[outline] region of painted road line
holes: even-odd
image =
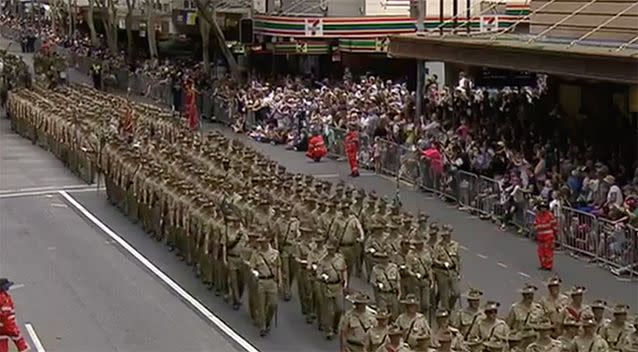
[[[23,284],[13,284],[15,285],[11,285],[9,289],[11,291],[25,287],[25,285]]]
[[[57,194],[62,191],[67,191],[72,193],[93,192],[105,190],[104,186],[98,189],[94,186],[90,187],[84,186],[85,188],[74,189],[68,190],[59,188],[50,190],[34,191],[23,192],[11,193],[0,194],[0,199],[11,198],[21,198],[26,197],[39,196],[44,195],[50,198],[51,194]]]
[[[497,266],[498,265],[504,268],[508,268],[509,267],[505,264],[501,262],[497,262]]]
[[[332,178],[338,178],[342,176],[343,175],[337,174],[321,174],[317,175],[314,175],[314,177],[319,178],[329,179]],[[380,175],[373,173],[362,173],[358,176],[361,177],[380,176]]]
[[[31,188],[11,189],[6,189],[0,190],[0,194],[15,193],[35,192],[40,191],[52,191],[67,190],[85,188],[89,187],[91,185],[83,184],[77,185],[69,185],[55,186],[35,187]]]
[[[487,259],[488,257],[485,255],[478,253],[476,253],[477,256],[483,259]]]
[[[527,278],[531,278],[531,276],[523,272],[518,272],[518,274],[522,276]]]
[[[38,352],[46,352],[35,330],[32,325],[33,324],[27,323],[25,325],[27,332],[29,335],[34,345],[35,351]]]
[[[115,242],[118,244],[162,281],[186,302],[224,333],[247,352],[259,352],[259,350],[238,334],[177,283],[121,237],[102,222],[64,190],[59,192],[69,203],[73,207],[83,215],[89,221],[99,228]]]

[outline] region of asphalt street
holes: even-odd
[[[223,351],[242,350],[188,303],[124,248],[57,194],[50,191],[67,186],[83,187],[82,182],[53,157],[27,141],[11,134],[4,119],[1,125],[0,204],[0,273],[24,285],[14,292],[21,322],[32,321],[48,351]],[[88,188],[80,188],[68,192],[77,202],[111,230],[118,235],[215,315],[260,351],[335,351],[337,342],[326,342],[314,327],[306,325],[296,301],[280,303],[277,326],[268,338],[260,338],[245,309],[235,312],[220,297],[216,297],[199,282],[190,269],[107,202],[104,194]],[[525,283],[536,283],[544,294],[542,280],[552,274],[538,271],[535,244],[514,234],[499,232],[493,224],[475,219],[408,186],[401,186],[403,205],[412,211],[419,209],[435,219],[455,227],[454,237],[463,247],[463,290],[470,286],[481,288],[488,298],[500,301],[505,309],[520,297],[515,291]],[[304,157],[303,153],[288,151],[279,146],[258,143],[218,125],[208,124],[204,127],[217,129],[229,136],[246,141],[293,172],[307,173],[335,181],[342,180],[389,197],[395,196],[395,180],[368,173],[357,179],[348,178],[348,164],[330,160],[314,163]],[[638,308],[638,284],[619,280],[601,268],[558,252],[554,271],[563,278],[565,288],[579,283],[588,287],[587,299],[604,298],[610,303],[623,302]],[[72,70],[71,80],[87,78]],[[363,288],[359,280],[354,287]],[[39,189],[30,193],[28,189]]]

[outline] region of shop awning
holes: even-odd
[[[411,35],[391,36],[388,56],[400,58],[409,58],[456,63],[460,64],[544,73],[569,77],[629,84],[638,84],[638,48],[632,43],[596,43],[580,42],[576,45],[570,45],[570,41],[544,40],[530,41],[527,35],[502,35],[495,38],[489,35],[481,36],[457,36],[453,35],[440,37]]]

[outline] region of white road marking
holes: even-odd
[[[54,207],[64,208],[68,208],[69,207],[65,204],[57,203],[52,203],[51,206]]]
[[[12,285],[9,289],[11,291],[25,287],[25,285],[23,284],[16,284]]]
[[[38,191],[21,192],[0,194],[0,199],[11,198],[17,198],[34,196],[47,195],[58,193],[62,191],[66,191],[65,189],[61,189],[57,189]],[[104,186],[98,189],[94,186],[83,186],[86,188],[67,190],[72,193],[91,192],[105,190]]]
[[[518,272],[518,274],[522,276],[527,278],[531,278],[531,276],[523,272]]]
[[[396,177],[394,176],[389,176],[387,175],[374,173],[369,175],[378,176],[389,181],[396,183]],[[399,179],[399,182],[403,185],[409,187],[415,187],[415,185],[411,183],[401,179]]]
[[[99,228],[112,239],[168,286],[185,301],[200,313],[213,324],[247,352],[258,352],[260,351],[237,333],[209,310],[201,303],[172,279],[121,237],[108,227],[65,191],[57,192],[64,197],[68,202],[88,220]]]
[[[337,178],[341,175],[337,174],[320,174],[318,175],[314,175],[315,177],[320,178]]]
[[[26,322],[25,326],[28,333],[34,345],[35,349],[36,352],[46,352],[35,330],[32,325],[33,324],[27,323]]]
[[[462,245],[459,245],[459,247],[463,250],[468,251],[470,250],[466,247]]]
[[[476,253],[477,256],[483,259],[487,259],[488,257],[485,255],[478,253]]]
[[[500,262],[497,262],[497,266],[498,265],[504,268],[508,268],[509,267],[505,264]]]
[[[35,187],[31,188],[11,189],[6,189],[0,190],[0,194],[15,193],[35,192],[38,191],[51,191],[68,190],[72,189],[85,188],[90,185],[84,184],[80,185],[67,185],[57,186]]]
[[[47,248],[47,250],[52,251],[56,250],[56,247],[55,246],[51,246]]]

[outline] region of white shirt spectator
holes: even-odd
[[[623,205],[623,197],[621,189],[615,184],[611,186],[609,191],[607,195],[607,205],[611,206],[614,205],[619,206],[619,207]]]

